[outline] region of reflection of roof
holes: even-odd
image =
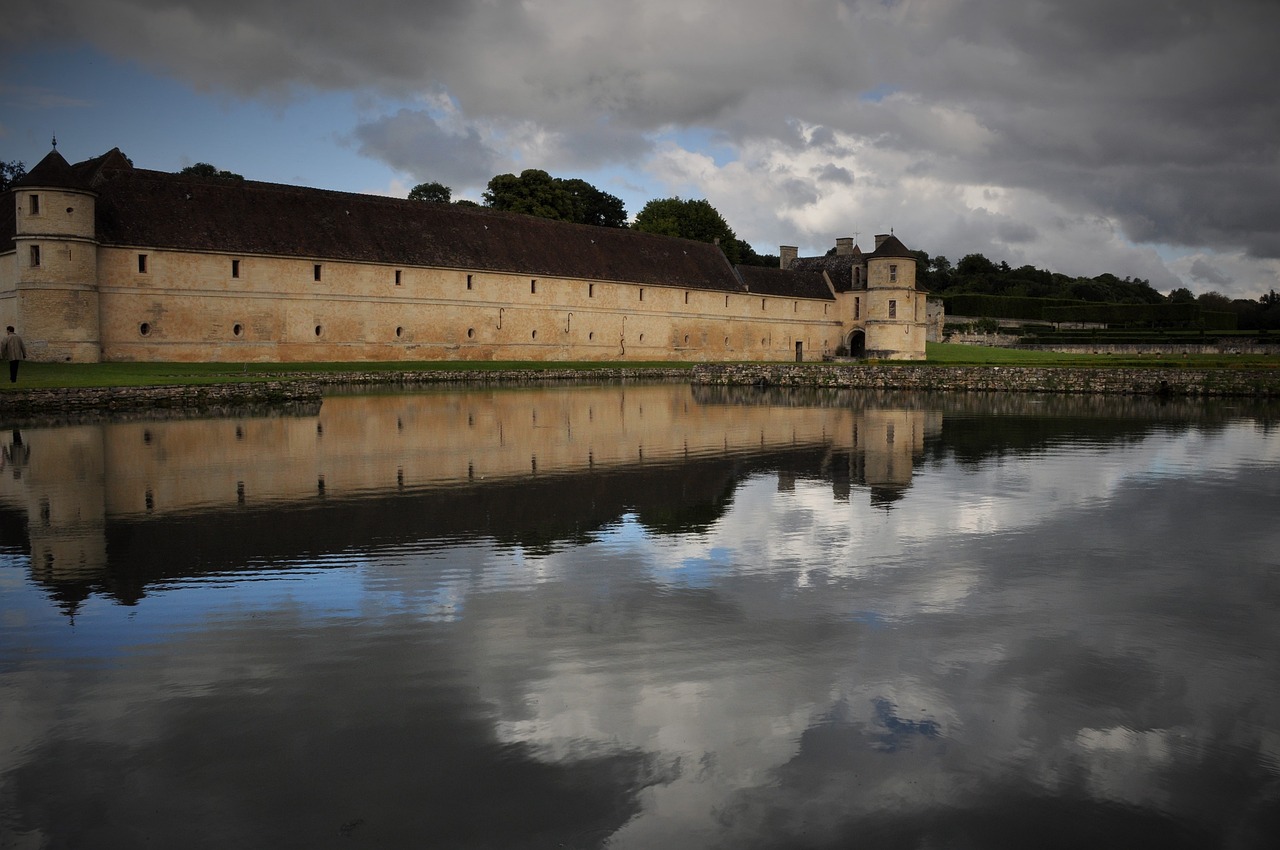
[[[834,299],[831,290],[827,285],[820,271],[799,271],[794,269],[786,270],[775,268],[739,265],[736,269],[748,292],[760,294],[818,299]]]

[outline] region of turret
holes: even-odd
[[[101,358],[95,212],[96,194],[55,149],[14,186],[16,263],[14,323],[25,340],[32,360],[96,362]]]
[[[925,358],[926,306],[925,294],[916,290],[916,258],[895,235],[876,235],[876,250],[867,256],[867,307],[865,327],[867,357],[890,359],[921,359]]]

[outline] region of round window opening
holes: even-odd
[[[642,342],[644,341],[644,335],[642,332],[639,336],[639,341]]]
[[[237,323],[233,325],[233,335],[238,337],[242,334],[243,328],[241,324]]]
[[[683,338],[683,343],[687,345],[689,342],[689,335],[685,334]]]
[[[470,339],[474,338],[475,333],[474,328],[468,328],[467,333],[467,338]]]
[[[317,337],[321,336],[322,332],[322,325],[316,325],[314,331],[314,332]]]
[[[140,335],[144,336],[148,336],[151,331],[151,325],[146,322],[142,322],[139,327],[139,331]]]
[[[537,331],[533,329],[531,336],[532,340],[537,338]]]
[[[589,341],[594,339],[594,334],[593,332],[589,332],[588,337]]]
[[[395,328],[395,334],[397,338],[401,337],[403,334],[403,328],[399,326]]]

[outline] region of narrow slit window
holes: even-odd
[[[30,267],[39,267],[41,264],[41,253],[39,245],[32,245],[30,248]]]
[[[473,275],[469,274],[466,277],[466,289],[469,291],[473,289]]]
[[[644,289],[640,287],[639,292],[639,300],[642,301],[644,300]]]
[[[40,215],[40,196],[37,194],[31,194],[29,197],[29,214],[34,215]]]
[[[685,290],[684,295],[684,303],[687,305],[689,302],[689,292]]]
[[[536,294],[537,290],[537,279],[531,279],[531,288],[530,290],[531,294]]]
[[[897,281],[897,265],[890,264],[889,269],[889,279],[892,283]]]
[[[398,269],[394,273],[394,282],[396,286],[402,286],[402,271]]]
[[[317,282],[321,281],[322,277],[322,264],[313,264],[313,280]]]
[[[232,278],[240,278],[240,259],[233,259],[231,262],[231,274]]]
[[[889,318],[896,318],[897,306],[896,300],[889,300],[888,305],[888,312]]]
[[[860,318],[860,298],[855,296],[855,319]]]
[[[148,258],[146,254],[137,254],[137,263],[138,273],[143,274],[147,273],[147,260]]]
[[[588,297],[594,297],[594,284],[589,283],[588,288]]]

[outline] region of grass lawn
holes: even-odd
[[[308,363],[110,363],[88,364],[23,362],[16,385],[0,379],[0,392],[36,388],[112,387],[205,384],[272,380],[291,375],[333,372],[554,370],[563,369],[583,370],[625,368],[693,369],[694,363],[660,362],[478,362],[469,361]],[[1129,367],[1280,368],[1280,357],[1261,355],[1116,356],[1104,355],[1072,355],[930,342],[923,365],[993,365]],[[920,361],[900,365],[920,365]]]
[[[1274,369],[1280,368],[1280,357],[1273,355],[1239,355],[1217,354],[1159,355],[1152,354],[1134,355],[1061,354],[1056,352],[1022,350],[943,343],[927,343],[927,365],[1006,365],[1145,368],[1158,367]]]

